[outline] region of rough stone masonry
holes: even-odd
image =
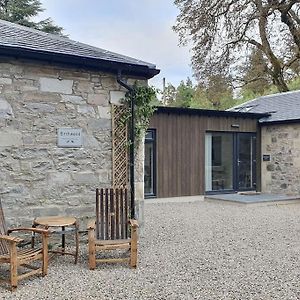
[[[95,188],[111,186],[112,174],[112,163],[111,104],[119,104],[120,99],[124,97],[125,91],[117,82],[115,75],[96,72],[61,68],[53,66],[23,63],[13,61],[9,63],[0,63],[0,181],[0,194],[9,224],[18,225],[30,225],[34,217],[50,215],[72,215],[83,219],[94,216],[94,209]],[[81,148],[63,148],[57,146],[57,132],[59,128],[78,128],[82,130],[83,144]],[[137,176],[137,186],[142,189],[143,176]],[[143,190],[136,193],[143,198]],[[141,169],[138,173],[143,174]]]
[[[268,193],[296,195],[300,193],[300,175],[297,171],[300,167],[300,136],[299,132],[300,128],[299,124],[275,124],[275,125],[262,126],[261,137],[262,135],[262,154],[266,154],[270,155],[270,161],[262,161],[261,167],[262,173],[262,191]]]

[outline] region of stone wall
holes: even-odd
[[[140,143],[136,150],[135,157],[135,198],[136,202],[135,209],[135,213],[136,217],[139,221],[139,226],[140,230],[139,231],[140,235],[143,235],[144,221],[144,149],[144,142]]]
[[[52,66],[11,62],[9,63],[0,63],[0,171],[0,194],[9,224],[18,225],[30,225],[34,217],[49,215],[73,215],[83,220],[94,215],[94,208],[95,188],[111,186],[112,175],[111,110],[111,104],[119,103],[120,98],[124,97],[125,90],[118,84],[114,75],[71,69],[64,69]],[[79,148],[61,148],[57,146],[57,129],[66,127],[75,128],[81,128],[83,133],[83,146]]]
[[[280,125],[263,126],[261,130],[262,142],[262,155],[270,155],[270,161],[262,161],[261,165],[262,177],[262,192],[284,194],[290,194],[292,195],[300,193],[300,124],[284,124]]]

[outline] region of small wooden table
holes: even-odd
[[[55,216],[50,216],[48,217],[42,217],[34,219],[32,227],[36,227],[41,226],[46,229],[49,229],[50,233],[58,234],[62,234],[62,242],[61,249],[52,250],[48,252],[57,253],[63,255],[71,255],[75,257],[75,263],[76,265],[78,260],[79,246],[79,239],[78,226],[79,228],[78,222],[75,217]],[[75,253],[67,252],[65,250],[65,234],[75,232],[75,246],[76,248]],[[32,247],[34,247],[34,240],[35,236],[33,234],[32,239]],[[57,227],[61,227],[61,230],[58,230]]]

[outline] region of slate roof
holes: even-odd
[[[280,93],[271,95],[263,96],[228,109],[228,111],[242,112],[263,113],[270,113],[270,116],[263,118],[258,121],[261,123],[284,123],[291,122],[300,121],[300,91],[292,91],[290,92]]]
[[[46,33],[23,26],[2,20],[0,20],[0,55],[9,55],[12,51],[17,53],[22,57],[34,58],[34,54],[37,59],[48,59],[52,61],[58,59],[58,57],[61,62],[63,57],[67,63],[69,58],[72,62],[80,64],[84,63],[88,66],[101,68],[101,62],[104,68],[111,68],[112,70],[120,68],[128,71],[140,73],[148,78],[152,77],[159,73],[159,71],[154,64],[116,53],[75,41],[68,38]]]

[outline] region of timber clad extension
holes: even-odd
[[[153,116],[150,123],[149,129],[155,130],[156,134],[156,168],[154,177],[156,181],[156,197],[165,197],[201,195],[205,194],[205,135],[209,132],[226,132],[251,133],[256,134],[258,131],[258,124],[257,119],[262,117],[262,114],[241,113],[237,113],[218,111],[160,107]],[[260,156],[259,150],[257,152],[257,161]],[[258,137],[255,142],[259,144]],[[255,175],[259,180],[259,174]]]

